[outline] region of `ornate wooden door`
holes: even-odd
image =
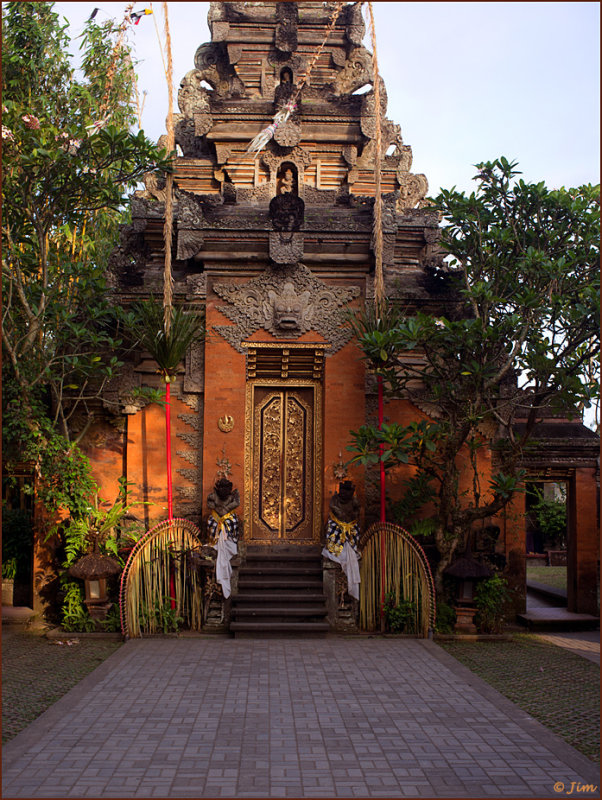
[[[314,511],[315,493],[315,402],[313,387],[275,387],[255,386],[253,396],[252,449],[252,505],[250,541],[269,542],[286,541],[306,544],[317,540],[318,533],[315,529]]]

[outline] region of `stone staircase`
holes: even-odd
[[[324,636],[331,630],[327,620],[327,610],[323,587],[321,547],[290,546],[262,547],[249,545],[247,549],[245,564],[239,568],[238,583],[238,593],[232,597],[232,618],[230,630],[236,638],[251,637],[263,638],[273,636]]]

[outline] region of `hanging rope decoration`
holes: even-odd
[[[174,179],[173,172],[168,172],[166,176],[165,197],[164,248],[165,253],[164,272],[164,295],[163,299],[164,313],[164,324],[165,336],[169,335],[171,324],[173,288],[173,277],[171,267],[173,227],[173,183]],[[169,24],[167,3],[163,2],[165,41],[165,47],[167,60],[166,69],[166,76],[168,91],[168,111],[166,120],[167,136],[166,148],[168,153],[174,152],[175,144],[175,138],[173,112],[173,69],[171,39]]]
[[[378,67],[375,25],[372,2],[368,2],[372,55],[374,99],[375,109],[375,143],[374,166],[375,195],[374,206],[373,234],[375,258],[375,306],[379,317],[385,302],[384,282],[382,260],[383,247],[382,218],[381,172],[382,158],[382,128],[380,94],[380,81]]]
[[[275,132],[278,127],[285,124],[297,108],[297,101],[303,88],[306,84],[319,57],[336,23],[345,2],[337,2],[331,15],[327,30],[321,43],[314,55],[294,95],[274,117],[273,122],[259,133],[251,142],[248,147],[246,152],[258,154],[268,143],[273,137]]]

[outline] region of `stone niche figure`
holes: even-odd
[[[359,601],[359,586],[360,582],[359,563],[359,504],[355,496],[355,485],[347,479],[339,484],[339,490],[332,497],[330,503],[330,511],[326,529],[326,543],[321,555],[339,564],[346,576],[348,585],[348,594]]]
[[[210,512],[207,522],[207,527],[210,545],[217,550],[216,571],[216,579],[221,585],[224,598],[228,598],[231,593],[231,580],[232,568],[230,562],[231,558],[237,554],[237,544],[239,536],[239,520],[234,510],[240,503],[238,488],[233,490],[233,483],[224,477],[215,482],[214,489],[207,497],[207,502]]]
[[[291,98],[296,88],[296,86],[293,81],[293,75],[292,70],[288,67],[284,67],[280,73],[280,82],[275,90],[274,99],[276,106],[279,107],[284,106]]]
[[[282,195],[290,193],[298,196],[298,191],[296,171],[294,165],[283,163],[280,168],[277,175],[277,194]]]
[[[291,233],[299,230],[304,220],[304,202],[298,195],[298,184],[297,171],[294,165],[285,162],[279,169],[276,180],[277,195],[270,201],[269,213],[273,228],[282,234]]]

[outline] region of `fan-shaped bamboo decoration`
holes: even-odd
[[[136,544],[129,557],[122,574],[120,589],[120,614],[122,633],[127,637],[137,637],[158,632],[155,622],[146,614],[146,623],[140,624],[144,611],[154,608],[156,603],[163,605],[170,596],[170,578],[173,568],[173,585],[175,589],[176,614],[184,619],[184,624],[192,630],[200,630],[202,623],[202,597],[200,577],[186,556],[190,552],[199,550],[201,546],[201,532],[195,525],[187,520],[177,518],[163,521],[148,531]]]
[[[362,558],[360,564],[360,627],[365,630],[377,630],[380,626],[381,586],[381,560],[380,537],[382,532],[385,542],[385,594],[393,591],[397,604],[401,598],[416,603],[416,611],[414,619],[414,630],[425,638],[428,637],[429,628],[433,629],[435,624],[436,605],[434,584],[429,564],[423,549],[411,535],[397,524],[377,522],[360,537],[359,546],[362,552]]]

